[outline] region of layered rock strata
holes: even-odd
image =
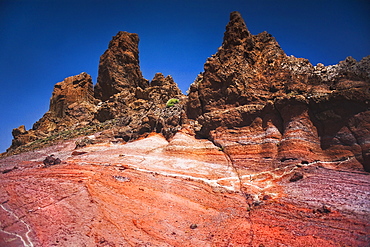
[[[189,118],[194,119],[200,135],[211,139],[220,146],[241,166],[248,166],[250,161],[257,162],[263,167],[293,161],[311,162],[315,160],[337,160],[355,157],[366,169],[370,171],[368,139],[370,141],[368,114],[370,94],[370,56],[358,62],[350,57],[337,65],[324,67],[321,63],[314,67],[305,59],[287,56],[273,37],[266,32],[255,35],[250,34],[240,14],[234,11],[230,16],[230,21],[226,28],[223,43],[216,54],[209,58],[204,66],[204,70],[190,87],[187,108]],[[357,126],[361,126],[361,139]]]
[[[139,68],[137,35],[121,32],[116,35],[101,58],[97,85],[92,89],[91,77],[84,73],[56,84],[50,103],[50,110],[28,132],[23,125],[13,131],[14,140],[8,154],[23,152],[0,160],[0,245],[13,246],[150,246],[366,246],[369,242],[369,194],[370,182],[368,174],[370,161],[369,56],[358,62],[350,57],[334,66],[311,65],[308,60],[286,55],[274,38],[266,32],[256,35],[250,33],[239,13],[232,12],[227,26],[222,46],[205,64],[204,70],[190,87],[188,96],[183,95],[172,78],[159,73],[149,82],[143,78]],[[179,103],[167,108],[165,103],[172,98],[179,99]],[[61,135],[65,140],[53,145],[51,137]],[[24,152],[41,140],[40,149]]]
[[[258,172],[259,164],[252,162],[248,168],[233,166],[227,155],[209,140],[199,139],[184,132],[179,132],[168,141],[160,134],[152,134],[146,138],[126,143],[103,143],[87,145],[76,152],[75,141],[71,140],[49,147],[8,157],[0,161],[0,246],[198,246],[277,246],[281,245],[296,246],[366,246],[369,241],[370,222],[369,199],[370,180],[368,174],[350,168],[355,159],[333,162],[295,163]],[[51,154],[62,160],[61,164],[47,166],[42,163]],[[99,133],[89,138],[99,138]]]

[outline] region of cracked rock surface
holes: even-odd
[[[221,149],[208,140],[196,139],[184,129],[168,140],[160,134],[154,133],[145,138],[123,144],[106,141],[78,148],[80,155],[74,155],[75,140],[68,141],[49,147],[1,159],[0,188],[0,237],[0,246],[195,246],[274,246],[280,244],[291,246],[365,246],[368,242],[370,216],[368,200],[370,192],[370,178],[368,174],[351,168],[354,158],[336,162],[314,161],[283,164],[275,168],[262,167],[252,161],[246,166],[241,167]],[[63,161],[59,164],[45,167],[42,160],[51,153]],[[289,180],[297,173],[303,174],[303,178],[293,182]]]

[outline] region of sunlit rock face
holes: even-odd
[[[66,116],[68,107],[73,104],[77,104],[83,102],[90,103],[94,103],[93,90],[93,85],[91,76],[86,73],[82,73],[78,75],[66,78],[64,81],[55,84],[54,89],[50,102],[50,112],[57,117],[62,118]]]
[[[233,12],[230,16],[230,21],[227,26],[222,45],[216,54],[209,58],[204,65],[204,72],[199,75],[189,90],[187,109],[189,118],[194,119],[199,125],[198,135],[211,139],[219,145],[242,166],[248,165],[249,159],[258,162],[263,167],[291,161],[338,160],[355,157],[359,165],[370,171],[369,158],[369,125],[368,114],[370,95],[370,55],[358,62],[350,57],[334,66],[325,66],[321,64],[313,67],[307,59],[287,56],[273,37],[266,32],[256,35],[250,33],[239,13]]]
[[[183,95],[172,77],[157,73],[150,82],[143,78],[139,67],[137,35],[119,31],[100,60],[98,83],[93,90],[90,76],[84,73],[56,84],[50,103],[50,110],[28,131],[23,125],[13,130],[13,144],[8,153],[0,161],[0,246],[286,246],[367,246],[369,241],[370,152],[370,71],[370,56],[358,61],[349,57],[335,66],[311,65],[308,60],[286,55],[274,38],[266,32],[256,35],[250,34],[239,12],[232,12],[222,44],[217,53],[207,60],[204,70],[190,87],[188,96]],[[176,99],[179,103],[169,106],[165,104],[171,99]]]
[[[137,34],[125,32],[119,32],[110,42],[108,48],[100,59],[98,77],[98,81],[94,91],[95,97],[104,101],[108,99],[115,94],[127,90],[132,92],[138,87],[145,89],[148,85],[148,81],[143,78],[139,64],[139,53],[138,46],[139,38]]]
[[[91,76],[84,72],[78,75],[66,78],[61,82],[55,84],[50,101],[49,111],[45,113],[43,117],[34,124],[32,129],[20,132],[14,129],[12,146],[7,151],[11,151],[19,147],[41,138],[46,137],[61,131],[65,131],[69,128],[81,127],[86,125],[93,119],[94,113],[96,110],[95,100],[93,94],[93,85]]]
[[[55,84],[50,103],[49,111],[39,120],[34,124],[32,129],[19,131],[23,127],[15,128],[11,147],[7,151],[9,155],[48,145],[54,140],[67,139],[85,134],[90,134],[102,129],[110,129],[105,133],[112,138],[117,138],[121,141],[136,139],[143,134],[147,134],[153,131],[164,134],[167,138],[172,137],[181,127],[187,117],[185,111],[186,98],[178,87],[171,76],[165,76],[158,72],[150,82],[143,78],[139,67],[138,46],[138,35],[120,31],[111,41],[107,50],[102,56],[100,61],[98,82],[94,89],[91,76],[85,73],[67,78],[63,81]],[[170,109],[166,109],[166,102],[173,97],[179,100],[179,104]]]

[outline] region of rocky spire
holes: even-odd
[[[239,12],[235,11],[230,14],[230,20],[226,27],[226,32],[225,30],[223,41],[223,48],[231,48],[231,47],[245,43],[245,40],[251,37],[251,35],[242,17]]]
[[[97,83],[94,90],[95,97],[104,101],[113,95],[122,91],[125,90],[132,92],[138,87],[145,88],[148,86],[148,81],[143,78],[139,63],[139,53],[138,46],[139,38],[137,34],[120,31],[110,42],[108,48],[100,59]]]

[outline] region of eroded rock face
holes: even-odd
[[[12,151],[18,147],[59,132],[68,130],[69,128],[82,127],[88,124],[93,120],[94,112],[96,111],[95,100],[93,94],[93,85],[91,76],[84,72],[78,75],[69,77],[59,83],[55,84],[50,103],[49,111],[45,113],[43,117],[34,124],[32,129],[25,132],[24,125],[21,132],[19,128],[13,130],[13,139],[12,144],[8,151]]]
[[[164,77],[162,73],[157,73],[147,88],[143,89],[137,86],[134,94],[128,91],[124,91],[113,96],[108,101],[101,103],[98,107],[96,117],[99,121],[103,122],[110,119],[115,119],[119,122],[111,130],[107,130],[106,134],[112,138],[121,141],[133,140],[144,134],[147,134],[153,131],[164,134],[168,138],[172,137],[175,133],[181,129],[187,118],[185,111],[186,98],[173,80],[171,76]],[[175,98],[180,100],[179,104],[173,107],[167,108],[166,103],[170,98]]]
[[[369,242],[369,212],[370,179],[364,169],[370,172],[370,101],[369,56],[358,62],[351,58],[332,66],[311,65],[308,60],[286,55],[272,36],[266,32],[256,35],[250,33],[239,13],[232,12],[227,26],[222,46],[205,64],[204,71],[191,86],[189,96],[184,96],[171,77],[158,73],[149,84],[141,75],[138,57],[138,35],[120,32],[110,42],[108,50],[101,57],[98,82],[93,93],[91,77],[83,73],[56,84],[50,103],[50,110],[28,131],[23,125],[13,130],[13,148],[21,154],[0,159],[0,245],[13,246],[84,246],[339,246],[366,246]],[[41,142],[38,151],[27,152],[27,144]],[[54,135],[65,137],[57,145],[49,145]],[[179,103],[167,108],[165,103],[172,98],[178,99]],[[73,136],[67,134],[77,130]]]
[[[148,81],[143,78],[139,64],[139,53],[138,46],[139,38],[137,34],[123,32],[119,32],[110,42],[108,48],[100,59],[98,75],[98,81],[95,87],[94,93],[96,98],[103,101],[107,100],[112,96],[123,91],[130,91],[132,94],[137,87],[144,89],[148,86]]]
[[[321,63],[314,67],[305,59],[287,56],[273,37],[266,32],[256,35],[250,34],[240,14],[234,11],[230,16],[230,21],[226,28],[223,43],[216,54],[207,60],[204,66],[204,70],[190,87],[187,108],[188,117],[195,120],[198,125],[198,134],[203,137],[210,138],[224,149],[242,166],[248,165],[248,160],[254,160],[263,166],[276,164],[278,162],[325,160],[337,160],[354,157],[369,171],[367,144],[369,128],[368,113],[370,98],[370,55],[358,62],[350,57],[337,65],[324,67]],[[358,128],[354,126],[361,126],[361,131],[365,137],[358,139]]]
[[[49,110],[55,117],[62,118],[66,116],[69,107],[73,104],[78,104],[84,102],[94,104],[93,89],[93,85],[91,76],[84,72],[78,75],[69,77],[63,81],[55,84],[51,99],[50,100],[50,108]]]
[[[32,129],[27,131],[20,128],[14,130],[12,146],[8,150],[8,154],[21,152],[31,149],[26,145],[41,146],[46,145],[54,139],[66,139],[83,134],[93,133],[102,129],[110,129],[104,133],[116,141],[125,141],[137,139],[141,135],[155,131],[163,134],[168,138],[174,135],[182,126],[186,119],[185,106],[186,99],[171,76],[164,77],[160,72],[156,74],[150,84],[142,76],[139,65],[138,50],[138,35],[125,32],[119,32],[111,41],[107,50],[102,56],[100,61],[98,82],[94,89],[91,77],[85,73],[75,76],[69,77],[55,85],[50,102],[50,109],[40,120],[35,123]],[[180,104],[166,110],[166,102],[172,98],[180,99]]]

